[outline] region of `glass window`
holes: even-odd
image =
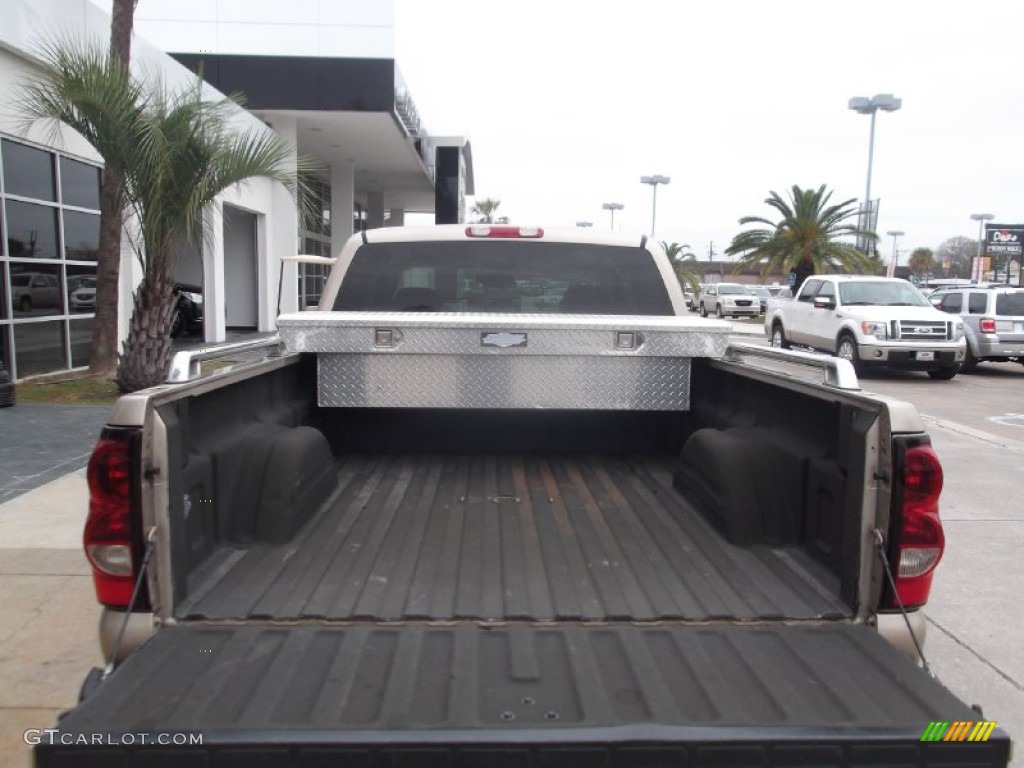
[[[1004,293],[998,294],[996,298],[996,309],[995,314],[1001,316],[1013,316],[1017,317],[1024,316],[1024,291],[1012,291]]]
[[[958,314],[962,308],[962,295],[959,293],[950,293],[943,296],[940,304],[938,308],[945,312],[949,313]]]
[[[56,201],[53,156],[50,152],[7,140],[3,140],[0,147],[3,157],[4,192],[12,194],[49,201]]]
[[[18,323],[13,325],[14,345],[17,368],[17,376],[20,378],[66,368],[64,341],[63,322]]]
[[[98,210],[100,205],[101,168],[63,157],[60,159],[61,181],[61,199],[64,204]]]
[[[340,310],[375,311],[437,311],[555,313],[634,315],[673,315],[673,310],[665,287],[650,253],[635,247],[584,245],[540,241],[521,243],[504,240],[378,244],[364,245],[356,252],[333,309]]]
[[[69,321],[69,333],[71,353],[71,367],[85,367],[90,364],[92,328],[93,318],[82,318]]]
[[[0,319],[8,319],[9,315],[7,301],[7,272],[6,265],[0,261]],[[4,333],[4,329],[0,327],[0,337]]]
[[[987,294],[979,292],[971,292],[968,296],[968,314],[984,314],[987,309]]]
[[[96,214],[91,214],[65,210],[63,213],[64,219],[65,258],[69,260],[97,261],[100,230],[100,216]]]
[[[68,265],[66,269],[66,279],[65,286],[68,299],[69,313],[91,313],[95,311],[96,283],[96,269],[91,267]]]
[[[805,283],[797,299],[802,302],[812,302],[814,296],[820,288],[822,281],[815,279],[808,279]]]
[[[57,248],[57,209],[8,199],[5,203],[8,230],[7,235],[8,256],[12,258],[37,258],[56,259],[60,257]]]
[[[60,286],[60,269],[59,265],[10,262],[10,280],[12,307],[15,318],[24,318],[63,314],[63,298]]]
[[[840,283],[840,298],[843,305],[914,306],[926,306],[930,304],[921,293],[908,282],[901,280],[890,281],[884,280],[876,281],[852,281]]]
[[[829,281],[823,281],[822,285],[817,294],[818,297],[835,298],[835,284]]]

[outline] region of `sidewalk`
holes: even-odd
[[[86,513],[87,493],[84,471],[80,469],[0,504],[0,642],[0,765],[18,768],[31,765],[29,749],[22,741],[25,729],[52,727],[60,713],[76,704],[79,687],[90,667],[101,665],[97,637],[98,608],[93,591],[91,576],[81,546],[81,532]]]

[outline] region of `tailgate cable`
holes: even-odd
[[[134,586],[133,591],[107,664],[103,671],[100,680],[104,680],[114,671],[116,662],[133,609],[138,599],[146,572],[155,547],[157,532],[157,526],[152,526],[147,533],[146,540],[146,547]]]
[[[937,679],[937,677],[925,658],[922,647],[911,625],[908,614],[898,593],[895,581],[885,548],[883,535],[879,529],[875,528],[873,534],[877,552],[893,596],[906,624],[909,633],[924,669],[930,676]]]

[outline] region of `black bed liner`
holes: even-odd
[[[1006,765],[1008,741],[1001,729],[986,743],[923,743],[920,739],[930,721],[978,720],[978,716],[866,626],[832,623],[818,625],[588,626],[581,625],[431,626],[179,626],[162,629],[59,725],[60,734],[36,750],[38,766],[239,766],[438,766],[969,765]],[[203,745],[168,747],[142,746],[140,734],[200,733]],[[83,735],[106,735],[103,746],[75,745]]]
[[[839,599],[838,579],[799,547],[730,546],[672,487],[671,459],[665,457],[372,455],[352,455],[340,461],[338,493],[292,542],[220,549],[191,580],[188,599],[175,611],[180,618],[379,620],[601,620],[830,618],[849,617],[853,610]]]

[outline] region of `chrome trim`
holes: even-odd
[[[271,347],[280,348],[282,342],[279,336],[271,337],[220,345],[216,347],[180,351],[174,355],[166,383],[181,383],[194,380],[200,377],[201,373],[200,363],[204,361],[218,359],[242,352],[248,352]]]
[[[723,358],[728,362],[739,363],[746,362],[744,356],[752,356],[823,369],[824,373],[823,382],[826,386],[844,390],[857,391],[861,390],[853,365],[847,360],[835,357],[793,350],[784,350],[771,347],[741,343],[730,343]]]

